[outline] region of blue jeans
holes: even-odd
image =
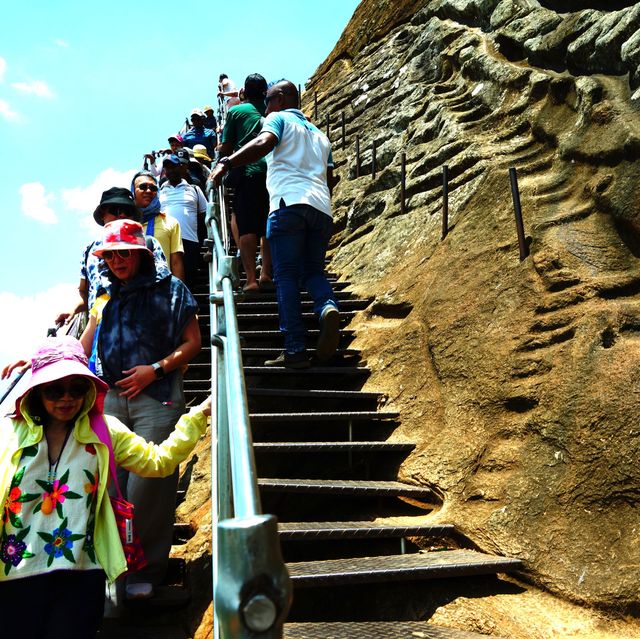
[[[333,223],[329,216],[306,204],[298,204],[287,207],[281,199],[281,208],[269,214],[267,222],[267,237],[271,250],[278,306],[280,329],[284,334],[286,353],[296,353],[306,349],[306,330],[302,316],[300,297],[300,288],[306,289],[313,299],[315,311],[319,316],[327,305],[338,307],[336,298],[324,272],[324,265],[326,250],[332,233]]]

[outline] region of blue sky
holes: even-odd
[[[143,152],[166,147],[166,136],[177,131],[192,108],[214,103],[218,75],[223,71],[239,84],[248,73],[259,72],[270,81],[284,77],[303,85],[331,51],[360,0],[325,0],[321,3],[289,0],[270,2],[255,0],[209,3],[129,2],[89,3],[70,0],[10,2],[3,8],[0,29],[0,136],[5,152],[0,158],[3,234],[3,246],[0,258],[0,362],[30,349],[58,312],[69,306],[79,279],[79,263],[83,247],[99,233],[91,215],[103,190],[113,185],[128,186],[129,175],[141,165]]]

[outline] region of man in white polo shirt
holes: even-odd
[[[333,225],[330,197],[333,162],[328,138],[298,110],[298,91],[290,81],[281,80],[268,89],[265,98],[267,116],[260,134],[253,140],[228,157],[221,159],[210,177],[218,183],[229,168],[243,165],[267,156],[267,187],[270,198],[270,211],[267,223],[267,237],[271,248],[281,329],[285,338],[285,350],[278,358],[266,361],[265,365],[302,369],[311,366],[306,351],[306,329],[303,322],[300,298],[300,283],[311,295],[320,323],[320,334],[316,348],[316,359],[327,362],[334,355],[339,341],[339,317],[337,300],[324,272],[324,260]]]
[[[180,160],[175,154],[164,159],[163,164],[167,179],[162,185],[158,195],[162,211],[178,220],[182,236],[184,251],[185,284],[193,292],[197,269],[201,263],[200,244],[198,236],[198,216],[204,216],[206,212],[206,200],[200,188],[189,184],[181,175]]]

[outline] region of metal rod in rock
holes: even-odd
[[[343,111],[341,114],[341,127],[342,147],[344,148],[346,145],[346,128],[345,115]]]
[[[441,240],[444,240],[448,233],[449,198],[449,170],[447,165],[444,165],[442,170],[443,190],[443,198],[442,221],[442,229]]]
[[[360,151],[360,140],[359,135],[356,135],[356,139],[355,143],[356,149],[356,177],[360,177],[361,166]]]
[[[516,223],[516,228],[518,240],[520,262],[523,261],[529,254],[529,249],[526,242],[519,191],[517,177],[516,169],[512,166],[509,170],[510,183]]]
[[[372,143],[372,179],[376,179],[376,144],[375,139]]]
[[[314,91],[314,121],[317,121],[318,117],[318,98],[317,91]]]
[[[301,86],[302,85],[298,84],[298,109],[302,108],[301,107]]]
[[[400,211],[403,216],[406,212],[406,153],[402,151],[401,158],[401,173],[400,196]]]
[[[329,139],[330,135],[330,117],[328,113],[327,112],[326,119],[326,135]]]

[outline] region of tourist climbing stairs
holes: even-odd
[[[429,513],[442,502],[429,488],[396,480],[400,463],[414,448],[414,443],[392,437],[400,414],[386,408],[384,394],[361,390],[370,372],[351,343],[356,335],[348,326],[356,313],[364,311],[373,300],[354,297],[347,283],[330,274],[340,304],[341,334],[338,352],[331,362],[304,370],[264,366],[264,360],[277,356],[283,349],[274,290],[241,296],[236,305],[250,415],[263,512],[277,515],[282,550],[293,585],[293,602],[285,628],[285,638],[297,638],[474,637],[482,636],[417,621],[419,605],[408,605],[409,600],[448,579],[460,583],[469,578],[518,570],[520,561],[484,554],[468,547],[451,525],[429,524]],[[206,347],[185,383],[188,404],[201,402],[211,385],[208,376],[211,349]],[[308,294],[303,294],[303,315],[309,331],[308,353],[312,358],[319,328]],[[197,296],[203,310],[200,319],[203,336],[209,334],[208,294],[203,288]]]

